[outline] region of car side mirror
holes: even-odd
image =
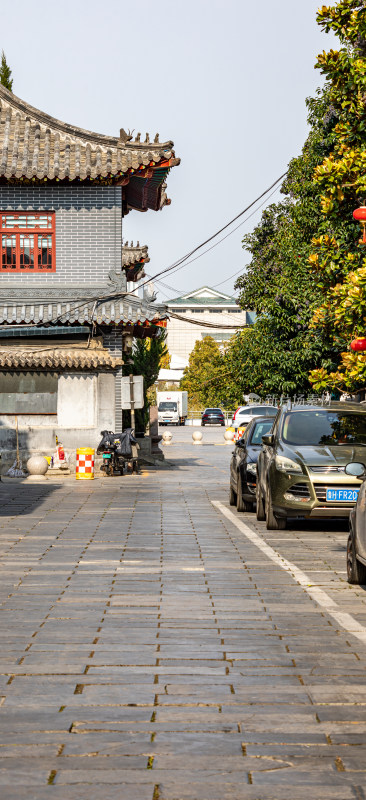
[[[351,476],[359,478],[365,477],[366,473],[366,467],[363,463],[357,462],[352,462],[347,464],[345,468],[345,473]]]
[[[262,440],[263,444],[268,446],[273,447],[274,443],[274,434],[267,434],[263,436],[262,435]]]
[[[240,439],[236,442],[236,446],[240,448],[245,448],[245,442],[241,439]]]

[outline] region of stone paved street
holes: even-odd
[[[300,523],[292,530],[269,532],[251,515],[228,511],[228,465],[232,448],[222,445],[222,429],[204,429],[204,446],[191,445],[191,429],[173,430],[174,444],[165,450],[173,468],[144,470],[144,475],[94,481],[34,484],[12,482],[0,483],[1,606],[0,697],[0,800],[227,800],[342,800],[366,798],[366,592],[346,583],[345,561],[346,523]],[[275,556],[276,552],[307,575],[304,583]],[[264,541],[271,549],[259,549]]]

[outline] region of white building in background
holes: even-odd
[[[226,330],[224,325],[241,327],[241,326],[253,323],[252,312],[242,311],[235,298],[211,288],[204,286],[180,297],[167,301],[168,312],[175,312],[184,318],[179,319],[169,316],[167,327],[167,344],[172,363],[184,368],[188,363],[189,356],[197,341],[208,335],[215,339],[218,343],[226,342],[235,333],[235,329],[229,326]],[[204,326],[207,322],[211,324],[214,323],[224,327],[215,329]]]

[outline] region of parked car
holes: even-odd
[[[366,458],[366,410],[358,404],[335,402],[326,407],[314,406],[283,407],[279,412],[272,432],[263,436],[263,447],[257,462],[256,511],[258,520],[266,519],[267,529],[285,529],[287,517],[347,517],[356,502],[361,483],[359,478],[346,473],[346,465],[352,460]]]
[[[220,408],[207,408],[202,414],[201,421],[201,425],[204,426],[208,424],[216,424],[224,426],[225,422],[224,414]]]
[[[232,416],[232,424],[234,424],[235,419],[236,415],[240,409],[241,410],[243,407],[244,406],[240,406],[238,407],[237,407]]]
[[[345,471],[347,475],[358,478],[363,481],[358,496],[357,503],[351,510],[349,518],[349,535],[347,545],[347,576],[349,584],[366,584],[366,480],[366,467],[364,463],[352,462],[346,466]]]
[[[235,419],[233,422],[234,429],[245,428],[255,417],[266,416],[272,417],[276,415],[278,410],[277,407],[268,405],[247,405],[239,408],[235,415]]]
[[[235,449],[233,452],[230,467],[230,490],[229,497],[230,505],[236,505],[238,511],[253,511],[256,498],[256,469],[258,456],[262,446],[262,436],[270,432],[274,421],[274,417],[259,417],[252,420],[247,427],[243,436],[236,443]]]

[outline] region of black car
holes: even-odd
[[[346,474],[359,479],[363,480],[358,495],[357,503],[351,510],[349,520],[349,535],[347,545],[347,579],[350,584],[366,585],[366,480],[366,467],[364,463],[358,462],[354,462],[347,465],[345,469]]]
[[[278,413],[271,433],[263,436],[263,446],[257,462],[256,510],[258,520],[266,520],[267,530],[285,529],[288,518],[326,518],[349,517],[350,511],[356,502],[361,483],[360,478],[346,472],[346,466],[351,460],[360,462],[365,455],[366,439],[366,409],[360,403],[331,402],[325,406],[313,405],[284,406]]]
[[[225,425],[225,421],[223,411],[219,408],[206,408],[202,415],[201,421],[201,425],[204,426],[208,424],[217,424],[223,426]]]
[[[238,511],[252,511],[256,498],[256,467],[258,456],[262,446],[262,436],[269,433],[271,430],[275,417],[262,416],[254,418],[247,427],[243,436],[236,443],[235,449],[232,456],[230,467],[230,505],[236,505]]]

